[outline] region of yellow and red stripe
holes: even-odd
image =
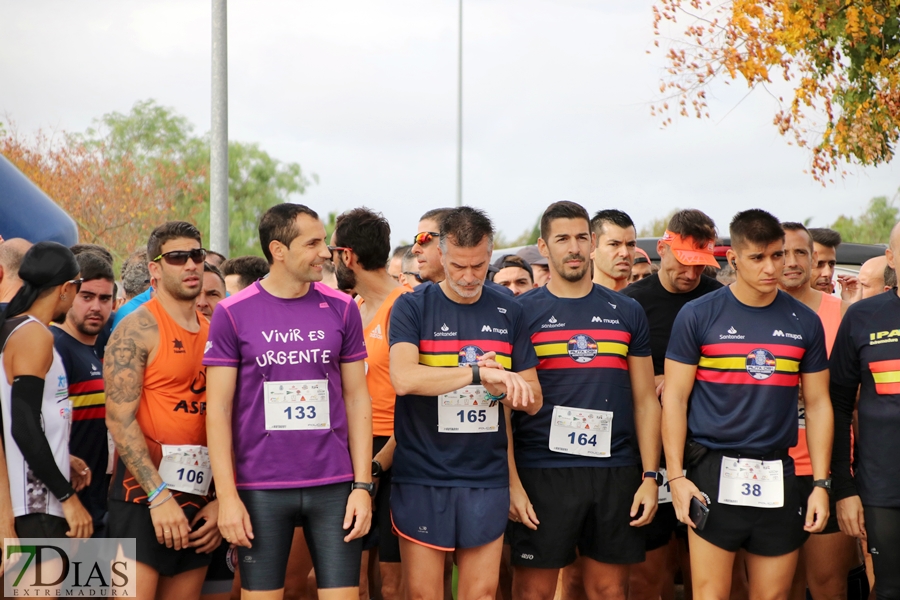
[[[459,352],[467,346],[475,346],[486,352],[496,352],[495,360],[506,369],[512,369],[511,355],[512,351],[512,346],[509,342],[490,340],[420,340],[419,347],[419,363],[426,366],[447,367],[459,367]]]
[[[93,419],[105,419],[105,399],[104,382],[102,378],[78,383],[73,383],[69,385],[69,396],[73,405],[73,421],[77,421]]]
[[[538,370],[551,369],[585,369],[606,368],[627,369],[627,358],[631,336],[629,332],[614,330],[594,329],[562,330],[544,331],[533,334],[531,338],[540,362],[538,366]],[[597,355],[590,361],[582,363],[577,362],[571,359],[569,353],[569,341],[575,336],[581,334],[588,336],[596,342]]]
[[[735,385],[752,384],[791,387],[799,384],[800,362],[806,350],[801,347],[779,344],[722,343],[702,345],[696,380],[713,383]],[[775,355],[775,372],[766,379],[756,379],[750,376],[747,371],[748,355],[761,348]]]
[[[880,395],[887,395],[900,394],[900,360],[889,360],[870,362],[869,367],[874,380],[876,393]]]

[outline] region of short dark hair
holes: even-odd
[[[207,263],[211,259],[215,260],[209,264],[212,266],[218,266],[213,263],[218,262],[218,265],[220,265],[226,261],[227,259],[224,255],[218,252],[211,250],[207,250]]]
[[[680,236],[693,238],[695,244],[700,243],[715,241],[717,237],[716,227],[714,221],[702,211],[694,209],[685,209],[677,212],[672,215],[667,226],[667,230]]]
[[[811,237],[814,242],[832,249],[836,249],[842,242],[842,238],[840,233],[832,229],[826,228],[810,228],[808,231]]]
[[[885,286],[892,288],[897,286],[897,279],[896,270],[888,265],[886,265],[884,271],[884,278]]]
[[[390,260],[392,260],[398,257],[402,259],[408,251],[409,252],[412,248],[412,244],[407,244],[395,247],[391,253]]]
[[[112,265],[114,263],[114,259],[110,251],[105,247],[95,244],[75,244],[69,248],[76,257],[85,252],[92,252],[99,255]]]
[[[433,220],[437,222],[439,229],[441,225],[443,220],[448,214],[455,209],[449,208],[435,208],[437,209],[432,209],[423,214],[418,221],[427,220]]]
[[[809,248],[812,252],[814,248],[813,243],[813,239],[809,229],[801,223],[797,222],[782,222],[781,224],[783,229],[787,232],[787,231],[791,231],[795,232],[802,231],[806,233],[808,237],[809,241]]]
[[[161,225],[154,229],[149,238],[147,246],[147,253],[149,261],[155,260],[161,253],[162,246],[167,242],[174,239],[186,238],[195,240],[202,245],[201,233],[195,226],[190,223],[183,221],[170,221]]]
[[[489,270],[489,279],[493,281],[497,273],[504,268],[517,267],[527,271],[531,279],[532,283],[534,283],[534,279],[533,268],[523,259],[517,255],[513,254],[509,254],[503,256],[494,263]],[[571,218],[569,217],[559,217],[562,218]]]
[[[579,204],[569,201],[559,201],[549,205],[542,215],[540,221],[540,237],[546,241],[552,221],[559,219],[584,219],[590,229],[591,223],[589,215],[586,209]]]
[[[743,246],[747,244],[767,245],[779,240],[784,240],[784,231],[778,219],[768,212],[761,209],[750,209],[736,213],[730,224],[731,247]]]
[[[365,207],[359,207],[343,213],[336,218],[334,233],[334,239],[336,245],[350,248],[357,256],[362,268],[367,271],[372,271],[385,268],[390,251],[390,240],[391,230],[388,222],[381,213],[377,213]]]
[[[101,279],[114,283],[114,275],[112,267],[112,263],[108,262],[102,254],[90,250],[88,251],[83,251],[75,255],[76,260],[79,266],[80,276],[83,281],[89,281]]]
[[[222,273],[219,268],[204,260],[204,272],[210,272],[216,275],[221,281],[223,286],[225,286],[225,282],[224,277]]]
[[[494,231],[492,222],[485,212],[479,209],[463,206],[449,211],[443,219],[440,225],[440,246],[442,250],[446,250],[446,242],[448,237],[452,237],[454,245],[469,248],[477,246],[484,238],[488,237],[488,247],[492,248]]]
[[[305,214],[315,219],[319,219],[318,213],[303,204],[282,203],[269,208],[261,217],[258,229],[261,247],[267,261],[271,265],[274,261],[269,246],[272,241],[278,241],[287,247],[300,233],[296,226],[296,219],[300,214]]]
[[[598,211],[590,221],[592,232],[599,236],[603,234],[605,223],[611,223],[624,229],[630,227],[634,227],[634,222],[628,214],[618,209],[606,209]]]
[[[222,264],[221,270],[224,277],[231,275],[239,275],[239,287],[243,289],[251,285],[256,281],[266,276],[269,272],[269,265],[266,260],[261,257],[248,255],[236,257],[228,260]]]

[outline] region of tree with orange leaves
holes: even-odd
[[[79,228],[80,242],[99,244],[109,249],[119,263],[160,223],[171,218],[190,218],[200,212],[204,198],[195,173],[180,168],[173,162],[159,161],[142,168],[128,155],[113,155],[104,144],[88,144],[76,136],[63,134],[54,138],[40,132],[28,139],[13,129],[7,132],[0,129],[0,152],[74,219]]]
[[[773,120],[781,135],[789,135],[798,146],[812,150],[810,172],[818,182],[834,181],[835,174],[844,175],[847,164],[876,165],[891,161],[900,132],[900,0],[735,0],[718,4],[708,0],[658,0],[653,9],[656,46],[668,32],[667,24],[683,24],[682,36],[667,49],[667,75],[660,84],[661,93],[668,96],[655,105],[652,112],[671,124],[669,100],[676,102],[680,115],[708,119],[707,86],[717,78],[743,79],[752,90],[770,83],[777,74],[793,87],[793,97],[787,102],[779,96],[780,107]]]

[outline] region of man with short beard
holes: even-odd
[[[412,291],[408,287],[399,285],[384,267],[390,246],[390,225],[384,217],[365,208],[356,208],[337,217],[332,238],[333,257],[339,289],[353,289],[357,294],[357,303],[360,310],[367,353],[366,364],[366,381],[372,405],[373,445],[372,477],[379,485],[374,499],[373,530],[365,542],[364,550],[368,551],[373,538],[377,543],[382,585],[382,595],[385,600],[399,600],[401,590],[401,573],[399,541],[392,528],[389,506],[393,458],[396,442],[393,437],[396,394],[390,380],[390,318],[395,301],[403,294]],[[364,565],[368,564],[364,553]]]
[[[78,493],[84,507],[92,514],[95,537],[105,537],[109,482],[106,476],[109,463],[108,433],[105,421],[106,416],[102,361],[95,346],[99,335],[108,321],[112,312],[114,276],[111,265],[100,256],[91,252],[85,252],[76,256],[83,282],[62,325],[51,329],[55,340],[54,345],[63,362],[67,376],[69,397],[73,404],[69,451],[85,463],[73,470],[90,483]]]
[[[540,253],[548,258],[551,275],[548,285],[520,296],[526,319],[526,326],[540,361],[537,372],[545,403],[535,415],[513,413],[514,460],[510,459],[510,543],[513,568],[513,597],[517,600],[551,600],[555,594],[559,569],[575,562],[577,550],[584,561],[584,587],[604,598],[624,600],[627,594],[630,566],[645,559],[644,536],[640,528],[651,522],[656,511],[659,484],[660,430],[660,405],[656,398],[646,315],[637,303],[592,282],[589,259],[593,239],[587,210],[574,202],[554,202],[541,217]]]
[[[393,524],[400,537],[403,573],[409,596],[426,600],[442,600],[445,553],[456,550],[460,589],[469,598],[493,597],[497,589],[503,537],[509,508],[509,475],[507,451],[507,419],[498,404],[532,413],[541,408],[540,391],[535,370],[538,361],[524,325],[524,312],[513,298],[483,284],[489,266],[494,231],[491,221],[481,210],[463,207],[448,212],[441,220],[438,232],[426,231],[434,239],[416,239],[418,245],[434,243],[447,277],[437,285],[424,285],[414,293],[401,295],[394,304],[390,325],[390,376],[397,395],[394,426],[397,443],[390,503]],[[423,276],[429,276],[428,262],[419,261],[426,271]]]
[[[832,497],[828,522],[821,533],[811,535],[801,548],[797,571],[795,573],[792,597],[796,600],[803,599],[807,585],[813,597],[848,597],[848,591],[853,591],[853,599],[866,598],[866,594],[859,595],[860,584],[868,586],[864,565],[859,559],[856,540],[840,532],[834,500]],[[830,355],[842,318],[850,304],[834,296],[810,287],[812,265],[817,262],[813,241],[806,227],[796,222],[785,222],[781,224],[785,232],[785,265],[779,280],[779,288],[817,313],[824,327],[826,351]],[[802,389],[798,406],[798,443],[790,451],[798,481],[806,498],[812,492],[813,474],[807,443]]]
[[[659,272],[622,290],[623,294],[634,299],[643,307],[649,323],[651,348],[657,395],[663,390],[665,355],[677,314],[687,303],[722,287],[716,280],[702,274],[705,267],[718,265],[713,253],[717,230],[712,219],[699,210],[689,209],[679,211],[672,215],[663,236],[657,243],[657,251],[660,257],[660,268]],[[685,532],[678,524],[671,498],[664,487],[656,517],[646,529],[646,560],[632,568],[630,595],[635,599],[666,597],[674,593],[675,563],[670,546],[672,535]],[[684,534],[677,540],[683,552],[687,552],[686,540]],[[669,477],[664,467],[660,472]]]
[[[114,331],[107,347],[113,360],[106,363],[104,377],[107,400],[107,424],[116,445],[117,459],[110,488],[108,536],[137,539],[137,597],[151,598],[157,595],[189,599],[199,597],[211,553],[222,540],[217,526],[218,502],[210,499],[209,484],[212,479],[206,442],[206,379],[202,361],[210,324],[196,309],[195,300],[201,289],[203,264],[207,253],[201,246],[201,234],[192,224],[176,221],[163,224],[152,232],[148,241],[149,273],[157,283],[154,297],[125,318]]]

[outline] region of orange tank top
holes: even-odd
[[[158,468],[162,458],[162,445],[206,445],[206,374],[202,361],[210,325],[200,312],[196,313],[200,326],[198,332],[189,332],[176,323],[154,297],[143,305],[154,317],[158,326],[159,340],[156,356],[145,368],[141,397],[136,419],[144,435],[151,460]],[[123,499],[134,502],[146,501],[146,493],[118,459],[117,466],[123,473],[114,479],[121,482],[125,494]],[[196,501],[197,496],[174,492],[183,507],[188,496]]]
[[[826,350],[829,358],[841,320],[842,301],[838,297],[824,293],[817,313],[822,323],[825,335]],[[796,446],[790,449],[790,455],[794,458],[795,468],[795,475],[800,476],[812,476],[813,472],[808,449],[805,425],[805,408],[802,403],[802,389],[799,411],[799,419],[800,427],[798,433],[798,442]]]
[[[400,295],[413,291],[409,287],[401,286],[394,289],[385,300],[371,321],[364,329],[364,337],[368,356],[366,360],[366,382],[372,401],[373,427],[373,436],[391,436],[393,432],[396,393],[391,384],[389,370],[390,364],[388,330],[393,304]],[[365,302],[359,301],[360,307]]]

